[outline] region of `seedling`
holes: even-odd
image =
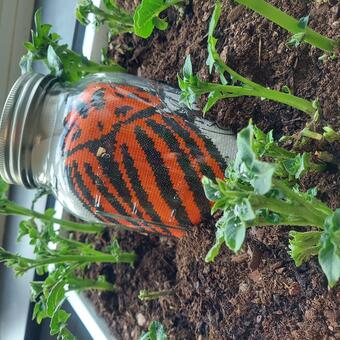
[[[297,20],[264,0],[237,0],[235,1],[249,8],[293,34],[291,38],[288,42],[288,46],[298,46],[302,42],[306,42],[328,53],[337,53],[340,46],[340,42],[335,40],[330,39],[320,34],[308,27],[309,16],[307,16]]]
[[[261,155],[270,155],[271,151],[262,153],[263,147],[259,148],[257,128],[250,124],[249,126],[241,131],[237,137],[238,152],[234,163],[228,166],[225,180],[217,179],[213,181],[205,177],[202,181],[207,198],[214,202],[211,212],[222,211],[222,217],[217,221],[216,240],[206,257],[207,262],[213,261],[224,243],[235,252],[239,251],[243,244],[247,228],[254,227],[287,225],[285,226],[313,227],[312,232],[291,232],[290,253],[297,266],[308,260],[311,256],[318,255],[320,265],[326,276],[330,287],[334,287],[340,276],[340,209],[333,211],[315,197],[317,191],[313,189],[301,193],[294,179],[299,178],[305,171],[316,170],[313,166],[306,166],[302,173],[299,166],[290,166],[289,155],[275,148],[275,152],[271,154],[273,162],[263,161],[259,159]],[[302,160],[305,156],[301,155],[296,158]],[[300,165],[305,163],[300,161]]]
[[[106,8],[105,10],[99,8],[93,4],[92,0],[82,0],[77,7],[76,15],[79,22],[85,25],[90,23],[88,16],[93,13],[94,19],[93,23],[97,27],[106,23],[112,35],[115,35],[126,32],[133,33],[143,38],[148,38],[152,33],[154,29],[165,30],[168,28],[168,23],[165,19],[160,17],[160,14],[170,7],[176,5],[185,0],[143,0],[133,14],[126,11],[118,5],[115,0],[105,0],[104,4]]]
[[[148,329],[148,332],[139,337],[139,340],[167,340],[168,338],[165,331],[164,327],[161,323],[157,321],[153,321],[150,325]]]
[[[91,23],[89,19],[89,15],[93,14],[94,19],[92,22],[97,28],[106,23],[112,35],[116,35],[120,33],[124,33],[127,32],[132,33],[134,29],[133,16],[129,12],[125,10],[120,6],[113,0],[104,0],[105,9],[101,9],[93,4],[93,1],[89,0],[83,0],[78,3],[76,11],[76,16],[78,21],[85,26]]]
[[[179,86],[182,91],[181,100],[191,109],[193,104],[202,94],[209,94],[208,100],[203,110],[204,114],[218,101],[222,99],[245,96],[257,97],[262,99],[266,99],[278,102],[295,108],[304,112],[310,116],[313,122],[317,121],[319,117],[320,111],[319,104],[315,101],[310,101],[300,98],[288,93],[269,89],[242,76],[225,64],[219,55],[216,50],[217,39],[213,35],[221,13],[221,2],[217,1],[215,7],[209,26],[208,39],[208,57],[207,64],[211,74],[214,68],[220,76],[221,83],[219,84],[200,80],[193,72],[190,56],[187,57],[183,68],[183,73],[182,77],[178,76],[178,80]]]
[[[156,300],[160,298],[160,297],[172,295],[175,293],[173,290],[154,291],[153,291],[141,290],[139,293],[138,298],[143,301],[147,301]]]
[[[65,339],[63,340],[75,339],[67,328],[67,321],[70,316],[70,314],[61,309],[62,305],[66,298],[68,293],[72,291],[79,291],[91,289],[104,290],[114,290],[115,286],[101,277],[96,280],[92,280],[83,278],[82,271],[88,266],[93,263],[126,263],[132,265],[136,257],[134,253],[128,253],[122,252],[117,241],[115,241],[104,251],[95,250],[92,245],[86,244],[60,236],[55,230],[52,222],[45,223],[39,228],[34,219],[31,219],[20,223],[18,241],[25,236],[29,236],[30,240],[30,244],[34,246],[34,252],[37,258],[28,258],[11,253],[0,247],[0,262],[4,262],[6,266],[12,268],[18,276],[22,275],[30,269],[35,269],[39,275],[48,275],[46,279],[41,281],[35,281],[31,283],[32,293],[32,299],[35,304],[33,316],[39,324],[44,318],[51,318],[50,329],[51,335],[58,335],[58,339]]]
[[[27,42],[24,44],[28,52],[21,58],[20,66],[23,73],[30,72],[32,71],[32,65],[34,61],[43,61],[49,69],[51,74],[66,82],[74,82],[91,73],[104,72],[125,72],[124,68],[116,64],[102,65],[89,60],[85,57],[70,50],[66,44],[62,45],[58,44],[61,37],[58,34],[50,32],[52,26],[48,24],[41,24],[41,10],[37,9],[34,19],[35,23],[35,31],[32,30],[32,42]]]

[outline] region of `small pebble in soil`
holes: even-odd
[[[243,282],[241,283],[240,283],[239,287],[239,291],[240,293],[244,292],[248,290],[248,284],[244,282]]]
[[[143,326],[145,325],[146,321],[146,320],[143,314],[139,313],[138,312],[136,316],[137,322],[137,324],[142,327]]]

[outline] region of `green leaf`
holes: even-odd
[[[28,220],[24,220],[19,223],[19,232],[18,234],[17,241],[21,241],[21,239],[28,234],[31,240],[30,244],[35,244],[37,237],[38,239],[39,234],[37,226],[34,220],[32,219]]]
[[[36,319],[36,321],[39,325],[41,323],[43,319],[47,317],[46,306],[45,308],[44,301],[38,301],[40,302],[36,302],[34,307],[32,319]]]
[[[203,186],[206,197],[211,201],[217,201],[220,197],[221,199],[221,194],[218,185],[215,183],[210,179],[204,176],[203,175],[202,182]]]
[[[321,247],[319,253],[319,262],[328,280],[329,287],[334,287],[340,277],[340,209],[337,209],[333,215],[326,218],[325,223],[325,229],[322,236],[320,241]]]
[[[60,78],[63,73],[63,64],[61,60],[57,54],[54,49],[51,45],[49,45],[47,51],[47,64],[52,74],[53,75]]]
[[[259,161],[255,161],[251,170],[253,172],[254,176],[250,183],[254,188],[256,193],[263,195],[269,192],[272,186],[272,179],[275,172],[275,166],[271,164],[264,162]]]
[[[43,282],[37,281],[32,281],[34,282],[30,282],[31,292],[31,296],[33,301],[36,301],[39,295],[42,294],[43,290]]]
[[[65,298],[65,291],[64,287],[65,285],[64,281],[60,281],[55,284],[50,291],[46,301],[47,307],[47,313],[49,317],[52,317],[57,309],[59,309],[61,305]]]
[[[193,72],[191,58],[190,54],[186,56],[185,62],[183,68],[183,73],[184,79],[190,79],[193,74]]]
[[[326,276],[330,287],[334,287],[340,277],[340,258],[338,249],[328,240],[322,242],[322,247],[319,253],[319,262],[322,269]]]
[[[328,142],[332,143],[333,142],[339,142],[340,140],[340,133],[335,131],[334,129],[328,126],[324,127],[323,126],[324,134],[323,132],[323,136]]]
[[[303,29],[306,29],[308,25],[309,20],[309,16],[304,16],[306,17],[302,17],[299,19],[298,26]]]
[[[304,39],[306,33],[304,32],[300,32],[295,34],[290,38],[291,39],[287,41],[287,45],[290,47],[298,47]]]
[[[214,10],[209,23],[208,35],[209,37],[213,36],[215,30],[219,20],[221,13],[221,4],[220,0],[215,1],[215,5]]]
[[[241,221],[250,221],[254,220],[256,216],[251,205],[249,200],[247,199],[243,199],[242,202],[236,205],[235,206],[234,212],[235,216],[239,217]]]
[[[217,228],[221,228],[223,230],[224,238],[226,244],[231,250],[235,252],[239,251],[245,239],[246,227],[245,223],[240,220],[239,217],[235,216],[233,212],[225,211],[223,215],[217,222]]]
[[[28,53],[21,57],[19,64],[21,70],[21,74],[24,74],[32,71],[33,58],[34,58],[33,54],[29,51]]]
[[[54,314],[51,320],[50,325],[50,334],[52,335],[56,335],[62,331],[66,326],[66,324],[68,320],[71,315],[63,310],[57,310]]]
[[[292,94],[292,92],[290,88],[286,85],[284,85],[281,90],[283,92],[288,94]]]
[[[214,244],[205,257],[205,262],[214,262],[215,259],[218,254],[219,254],[221,246],[223,245],[224,241],[224,234],[222,229],[218,228],[216,231],[216,239]]]
[[[225,95],[220,92],[214,91],[209,94],[207,102],[204,107],[203,109],[203,113],[205,113],[209,111],[217,102],[225,97]]]
[[[148,329],[148,332],[143,335],[139,337],[139,340],[167,340],[168,338],[166,334],[165,330],[163,326],[160,322],[156,321],[153,321],[150,325]]]
[[[255,154],[251,147],[253,138],[253,127],[250,123],[248,126],[240,131],[237,136],[237,149],[238,151],[236,157],[234,166],[235,170],[241,173],[244,169],[243,163],[248,169],[252,169],[255,159]]]
[[[169,26],[167,21],[164,19],[162,19],[158,17],[154,18],[153,21],[154,25],[157,29],[162,30],[166,30],[168,27]]]
[[[164,29],[166,21],[163,19],[159,18],[160,13],[180,1],[149,0],[142,0],[141,4],[136,8],[134,16],[134,33],[139,36],[143,38],[148,38],[152,33],[156,23],[158,26],[162,20],[161,29]]]
[[[275,170],[275,166],[269,163],[263,162],[256,159],[256,155],[252,148],[252,145],[254,137],[254,132],[253,127],[250,123],[247,128],[241,130],[237,136],[237,146],[238,150],[235,161],[234,167],[235,171],[248,180],[254,188],[257,193],[262,195],[266,193],[271,189],[272,183],[272,178],[274,174]]]
[[[306,262],[313,256],[318,255],[320,247],[320,240],[322,232],[318,231],[302,232],[292,231],[288,234],[291,238],[289,241],[289,247],[290,251],[289,252],[290,256],[292,257],[294,261],[296,266],[299,266]]]
[[[290,175],[295,177],[297,179],[301,178],[306,172],[309,169],[310,165],[311,155],[308,153],[303,153],[302,155],[298,154],[293,158],[286,159],[282,161],[282,163],[285,169]]]

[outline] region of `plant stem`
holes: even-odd
[[[223,85],[211,83],[208,83],[206,89],[204,85],[205,94],[214,91],[219,91],[223,93],[232,94],[236,96],[248,96],[264,98],[284,104],[293,107],[306,113],[312,115],[315,111],[312,102],[296,96],[278,91],[265,88],[262,85],[256,84],[256,87],[251,88],[247,87],[228,85]],[[248,84],[246,85],[253,86]]]
[[[322,134],[309,130],[311,129],[305,128],[301,131],[301,134],[302,136],[310,138],[315,140],[320,141],[324,138]]]
[[[319,229],[323,229],[324,222],[325,218],[320,214],[316,210],[312,211],[313,207],[308,209],[305,205],[295,203],[289,203],[282,200],[278,200],[273,198],[269,198],[264,196],[252,195],[250,199],[251,204],[254,210],[264,209],[268,209],[281,215],[284,217],[288,216],[292,216],[296,217],[296,225],[304,226],[307,225],[318,227]],[[297,202],[300,203],[300,200]],[[301,224],[298,222],[301,221]]]
[[[322,230],[324,227],[324,222],[327,217],[333,214],[333,211],[324,204],[316,199],[310,202],[304,199],[297,193],[292,190],[285,184],[281,181],[273,179],[273,185],[281,190],[286,196],[288,198],[293,202],[296,202],[309,211],[306,215],[313,220],[317,220],[321,221],[320,226]]]
[[[136,255],[132,253],[123,253],[115,255],[105,254],[100,255],[66,255],[50,256],[46,258],[33,259],[22,257],[18,257],[23,261],[28,262],[29,266],[27,270],[34,268],[43,266],[51,264],[68,263],[86,264],[89,263],[125,263],[129,264],[133,263],[136,258]]]
[[[331,53],[335,51],[338,47],[337,42],[324,36],[320,34],[308,27],[304,29],[305,28],[300,27],[299,21],[285,13],[276,7],[263,0],[235,0],[240,4],[244,5],[290,32],[294,34],[301,33],[305,33],[303,40],[314,46]]]
[[[103,232],[106,226],[96,223],[92,223],[88,224],[78,223],[46,216],[43,214],[23,207],[11,201],[7,200],[1,200],[0,207],[0,214],[7,215],[16,215],[39,219],[40,220],[46,222],[51,222],[60,225],[61,228],[67,231],[76,231],[88,233],[96,233]]]
[[[159,297],[167,296],[171,295],[175,293],[173,290],[155,291],[152,291],[142,290],[139,293],[138,298],[143,301],[148,301],[153,300],[161,298]]]
[[[86,279],[81,278],[83,279],[68,279],[69,289],[70,290],[72,291],[77,290],[85,290],[89,289],[104,290],[108,291],[111,290],[116,290],[116,286],[106,281],[102,281]]]

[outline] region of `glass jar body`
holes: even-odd
[[[227,159],[235,154],[235,139],[230,133],[199,117],[179,103],[180,91],[165,85],[124,74],[95,74],[87,77],[72,87],[55,83],[48,89],[44,99],[39,107],[39,127],[34,135],[32,143],[31,164],[33,178],[36,186],[52,189],[56,197],[67,210],[85,220],[119,225],[145,232],[167,235],[182,236],[189,225],[200,223],[210,211],[210,205],[204,194],[201,182],[202,175],[212,178],[223,177]]]

